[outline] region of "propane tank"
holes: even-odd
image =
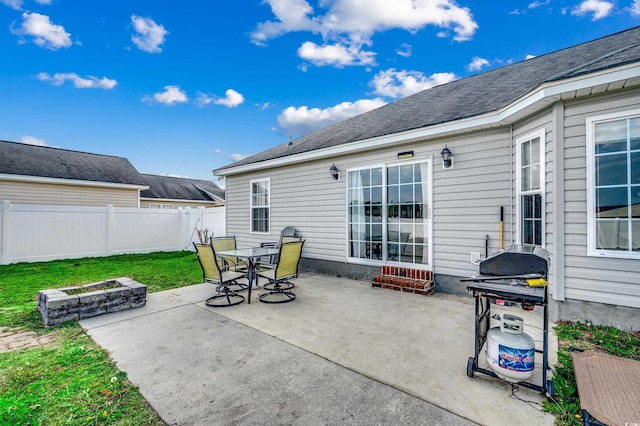
[[[504,380],[515,383],[529,378],[533,373],[534,368],[535,344],[533,340],[530,336],[523,332],[523,318],[509,314],[503,314],[500,326],[491,328],[487,334],[487,347],[486,356],[488,363],[491,368],[498,376]]]

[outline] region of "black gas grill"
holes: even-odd
[[[546,392],[548,396],[553,396],[553,381],[547,380],[548,360],[548,310],[546,281],[548,277],[549,256],[547,251],[539,246],[525,245],[515,245],[506,250],[480,261],[478,265],[478,274],[461,280],[468,283],[467,290],[472,293],[475,298],[475,356],[469,358],[467,366],[467,376],[473,377],[475,371],[495,377],[499,377],[492,371],[478,367],[479,354],[486,340],[491,318],[491,301],[498,299],[518,303],[525,307],[529,307],[537,305],[543,307],[543,347],[541,351],[543,356],[542,369],[542,386],[526,382],[518,382],[524,386],[542,392]]]

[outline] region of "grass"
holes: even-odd
[[[202,273],[194,252],[184,251],[182,252],[166,252],[147,254],[121,255],[106,257],[76,259],[34,263],[22,263],[7,265],[0,265],[0,326],[13,327],[24,327],[34,330],[42,330],[41,319],[36,309],[36,297],[39,290],[52,289],[103,281],[107,279],[125,276],[146,285],[149,293],[202,282]]]
[[[117,368],[103,349],[96,345],[77,323],[71,322],[52,329],[44,327],[36,306],[37,291],[91,283],[126,276],[146,285],[149,293],[202,282],[202,273],[194,253],[186,251],[140,255],[126,255],[35,263],[0,265],[0,326],[25,329],[39,334],[50,332],[55,333],[55,344],[0,354],[0,425],[160,425],[164,424],[138,391]]]
[[[0,353],[0,424],[23,425],[164,425],[161,420],[123,373],[118,370],[105,351],[96,345],[77,323],[68,323],[52,329],[45,328],[36,309],[36,297],[38,290],[58,288],[85,284],[125,276],[147,285],[149,293],[198,283],[202,281],[201,269],[193,252],[154,253],[146,255],[126,255],[35,263],[0,265],[0,327],[17,327],[40,333],[54,331],[56,344],[50,346]],[[614,328],[582,324],[561,323],[555,329],[559,342],[558,363],[554,368],[555,399],[545,403],[545,410],[554,414],[558,425],[581,425],[579,403],[569,348],[592,349],[623,357],[640,360],[640,337]]]
[[[598,351],[613,355],[640,361],[640,336],[625,332],[613,327],[599,326],[588,323],[575,323],[561,322],[554,328],[558,339],[558,362],[554,369],[553,378],[555,394],[552,400],[544,403],[544,410],[556,415],[556,425],[582,425],[580,405],[570,352],[571,347],[583,350],[591,350]]]

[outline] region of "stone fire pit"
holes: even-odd
[[[83,319],[107,313],[120,311],[144,306],[146,302],[146,286],[126,277],[121,277],[100,282],[65,288],[39,291],[37,297],[37,305],[45,326],[58,325],[66,321]]]

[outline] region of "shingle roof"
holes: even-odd
[[[140,197],[147,198],[204,201],[217,201],[216,197],[223,201],[225,197],[225,191],[215,183],[211,181],[147,174],[141,174],[149,189],[141,190]]]
[[[0,141],[0,174],[6,174],[77,180],[118,184],[146,185],[138,172],[126,158],[81,152],[49,147],[37,146],[14,142]]]
[[[352,118],[314,132],[297,139],[292,144],[288,142],[217,169],[220,170],[284,157],[339,145],[426,127],[497,111],[544,83],[560,80],[634,62],[640,61],[640,26],[609,36],[455,81],[428,89]]]

